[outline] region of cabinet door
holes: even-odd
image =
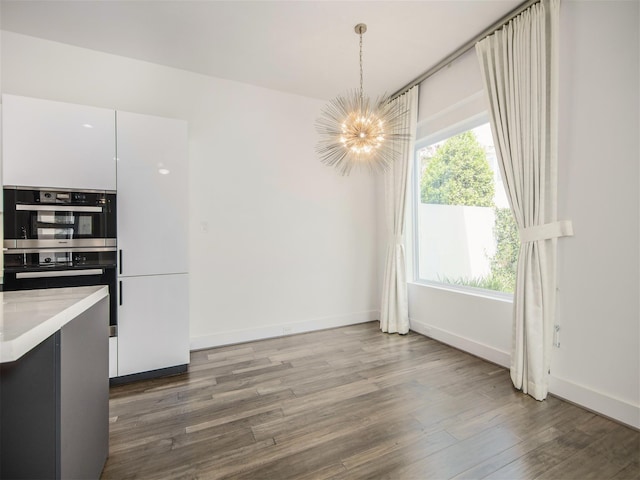
[[[118,350],[117,337],[109,337],[109,378],[118,377],[118,371],[117,367],[118,361]]]
[[[117,111],[118,246],[122,253],[121,275],[127,276],[181,273],[188,272],[187,239],[188,234],[187,163],[187,127],[185,121]]]
[[[188,274],[147,276],[121,278],[121,292],[118,322],[118,375],[121,376],[180,365],[189,364],[188,287]]]
[[[108,190],[116,190],[115,131],[115,111],[101,108],[3,94],[3,146],[3,185],[32,186]]]

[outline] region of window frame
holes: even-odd
[[[413,168],[411,193],[412,197],[410,213],[411,235],[411,257],[412,283],[444,290],[503,301],[513,302],[514,294],[510,293],[463,285],[456,285],[420,278],[419,268],[420,254],[420,241],[419,237],[420,231],[419,215],[420,195],[420,179],[421,166],[418,154],[419,150],[433,144],[490,122],[488,112],[485,111],[419,139],[415,140],[413,156]]]

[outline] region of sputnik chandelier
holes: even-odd
[[[409,134],[403,126],[405,116],[408,112],[397,102],[391,102],[385,94],[374,102],[364,95],[363,85],[362,36],[368,30],[365,24],[360,23],[353,28],[360,38],[360,88],[338,96],[325,106],[316,122],[316,128],[320,138],[316,150],[323,164],[336,167],[342,175],[348,175],[354,167],[366,168],[374,172],[385,172],[400,153],[398,148],[394,148],[394,142],[409,138]]]

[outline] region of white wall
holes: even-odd
[[[557,395],[640,428],[640,353],[639,268],[640,264],[639,135],[640,82],[639,73],[639,3],[634,1],[565,1],[561,8],[559,191],[559,219],[573,219],[575,236],[559,240],[558,307],[557,319],[561,327],[559,349],[553,349],[551,391]],[[409,291],[411,324],[414,329],[508,367],[511,344],[511,303],[417,285],[411,285]]]
[[[429,144],[438,141],[460,132],[459,123],[468,123],[469,119],[486,111],[486,104],[483,89],[483,81],[474,50],[472,49],[461,56],[448,66],[442,69],[428,79],[423,85],[427,84],[427,88],[421,88],[419,98],[417,136],[418,141],[429,136]],[[439,133],[436,138],[432,137],[435,132]]]
[[[562,4],[561,35],[559,180],[560,184],[559,217],[573,219],[575,236],[559,241],[559,275],[558,322],[561,327],[561,348],[554,351],[552,391],[568,398],[583,390],[594,408],[603,408],[608,396],[616,409],[604,413],[624,415],[624,420],[640,428],[640,315],[639,305],[640,281],[639,195],[640,129],[639,115],[640,89],[639,2],[587,2],[569,1]]]
[[[313,125],[323,103],[317,100],[274,91],[2,31],[2,92],[185,119],[189,122],[190,214],[189,244],[190,250],[190,329],[192,347],[197,348],[370,320],[378,317],[376,209],[375,181],[367,175],[355,173],[345,179],[320,164],[314,152],[316,137]]]

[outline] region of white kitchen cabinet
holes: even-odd
[[[116,116],[117,141],[118,229],[120,304],[118,311],[118,377],[174,367],[180,367],[189,363],[188,276],[188,228],[187,123],[181,120],[117,111]]]
[[[182,365],[189,364],[188,292],[188,275],[184,274],[130,277],[123,277],[118,281],[122,282],[118,320],[118,375],[122,376]]]
[[[120,274],[124,276],[146,275],[188,272],[188,263],[187,134],[186,121],[117,111],[117,159],[118,205],[118,247],[121,251]]]
[[[109,190],[116,190],[116,173],[115,110],[4,94],[2,98],[3,166],[3,185]]]
[[[109,378],[118,377],[118,338],[114,336],[109,338]]]

